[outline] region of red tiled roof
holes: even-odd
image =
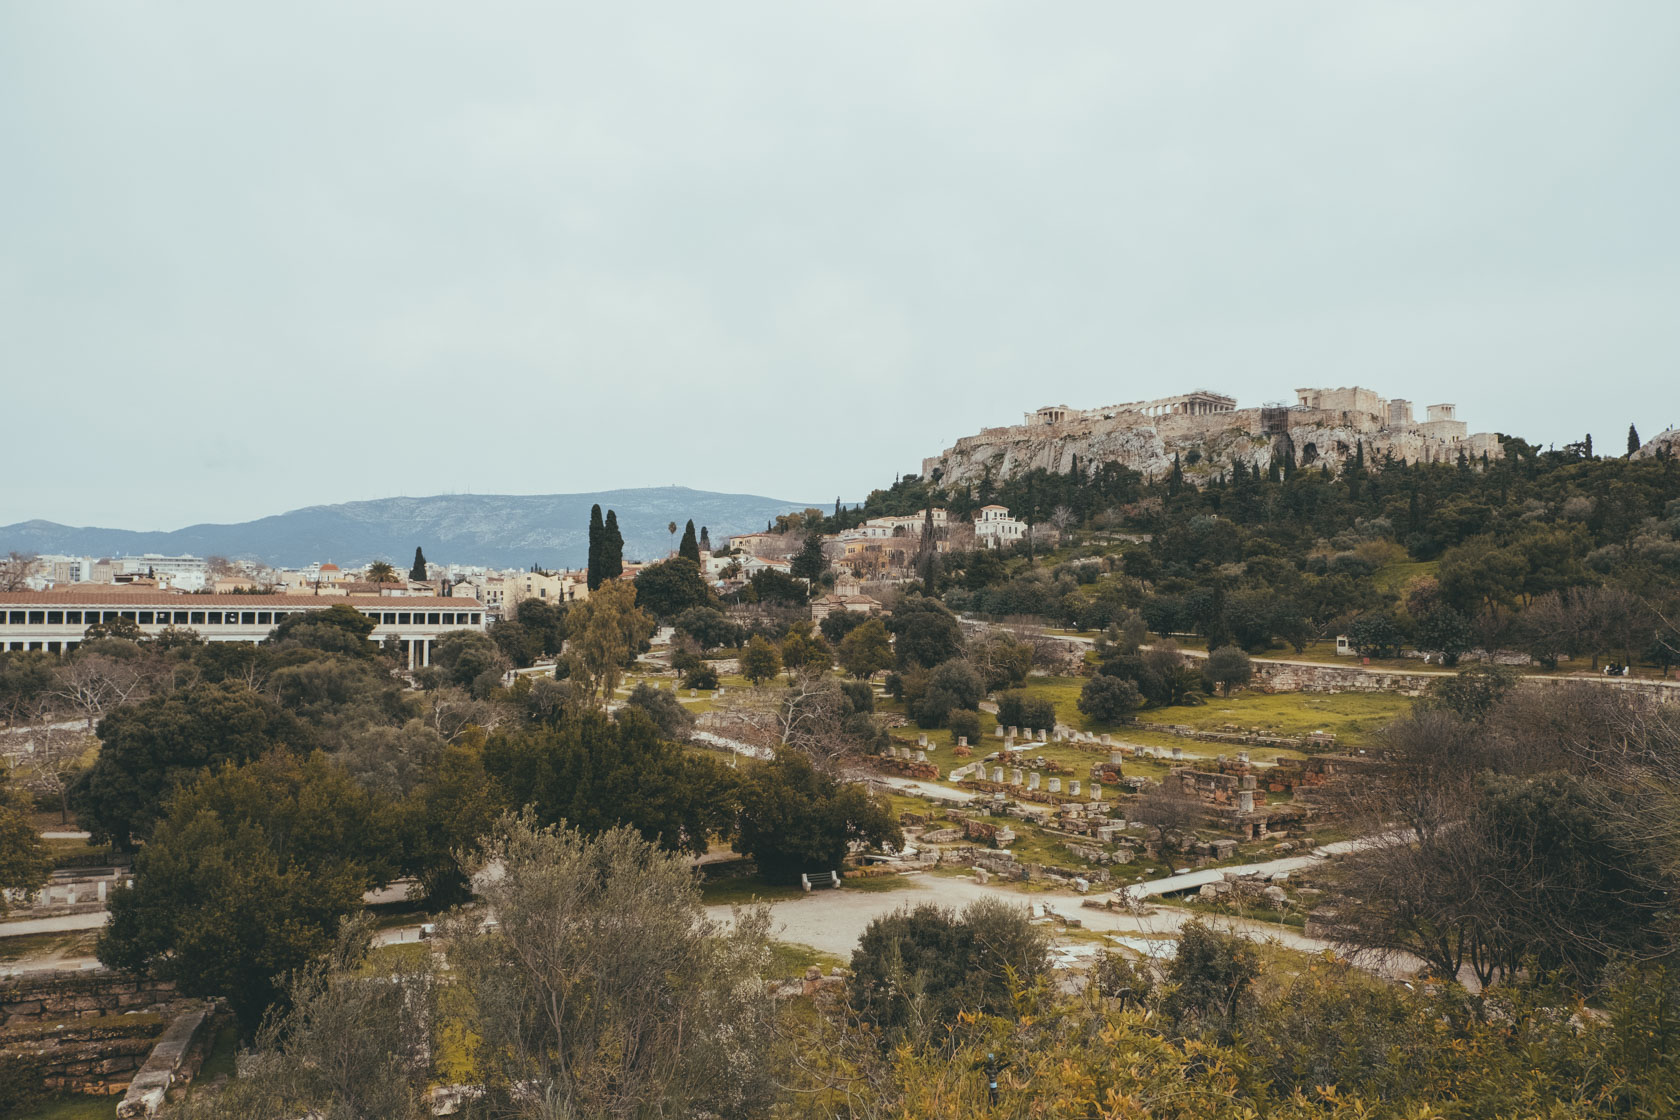
[[[442,610],[482,609],[480,602],[470,598],[426,596],[393,597],[373,595],[253,594],[197,594],[146,588],[137,589],[112,585],[77,586],[46,591],[0,592],[0,607],[12,605],[72,606],[83,603],[96,603],[105,608],[131,605],[140,607],[161,606],[184,609],[212,609],[234,607],[253,610],[281,608],[329,607],[340,602],[355,606],[376,606],[390,610],[412,610],[417,607]]]

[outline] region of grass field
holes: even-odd
[[[1439,561],[1403,561],[1386,564],[1371,576],[1373,585],[1379,590],[1386,592],[1403,593],[1406,587],[1417,579],[1433,576],[1438,568]]]
[[[108,1120],[115,1115],[117,1098],[108,1096],[68,1096],[55,1098],[15,1116],[11,1120],[96,1120]]]
[[[80,930],[82,931],[47,932],[0,938],[0,961],[14,961],[42,957],[55,953],[66,956],[82,956],[91,955],[98,938],[98,930]]]
[[[797,979],[803,977],[807,968],[814,965],[826,974],[834,967],[849,968],[849,960],[813,948],[804,944],[788,942],[770,942],[770,960],[765,971],[765,977],[772,979]]]

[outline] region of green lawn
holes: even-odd
[[[705,881],[702,886],[702,901],[707,905],[742,905],[754,902],[768,902],[781,901],[800,897],[805,893],[798,884],[791,886],[767,883],[761,876],[755,874],[748,876],[736,876]]]
[[[1439,565],[1439,561],[1404,561],[1386,564],[1372,575],[1372,583],[1380,591],[1401,593],[1411,583],[1417,579],[1434,575]]]
[[[17,1115],[12,1120],[96,1120],[108,1120],[115,1115],[116,1105],[120,1098],[113,1096],[67,1096],[52,1099],[30,1110]]]
[[[1360,744],[1411,707],[1412,698],[1386,693],[1358,692],[1332,693],[1286,693],[1266,694],[1244,690],[1229,698],[1209,697],[1202,706],[1148,710],[1137,713],[1143,723],[1182,724],[1201,730],[1216,730],[1229,723],[1242,728],[1258,727],[1268,734],[1299,736],[1320,730],[1336,734],[1341,744]],[[1197,744],[1205,750],[1217,744]]]
[[[0,961],[16,961],[41,957],[54,953],[73,956],[89,955],[93,952],[98,936],[98,930],[47,932],[0,938]]]
[[[805,944],[786,942],[770,942],[770,957],[764,975],[771,979],[797,979],[803,977],[807,968],[814,965],[826,974],[834,967],[849,968],[849,960],[813,948]]]

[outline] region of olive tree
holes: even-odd
[[[565,827],[540,828],[527,816],[504,818],[472,862],[484,911],[458,914],[444,924],[448,961],[463,1003],[476,1071],[494,1115],[549,1120],[562,1118],[709,1115],[751,1117],[765,1114],[775,1094],[772,1060],[774,1001],[759,977],[768,957],[768,909],[737,910],[733,924],[708,919],[694,874],[682,857],[662,852],[630,828],[615,828],[591,839]]]

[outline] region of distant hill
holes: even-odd
[[[586,563],[588,515],[593,504],[617,511],[628,560],[661,558],[676,546],[666,527],[674,519],[680,528],[691,517],[698,528],[708,526],[714,543],[727,535],[759,529],[775,515],[816,505],[751,495],[727,494],[667,486],[584,494],[528,495],[447,495],[393,498],[305,508],[240,524],[201,524],[163,533],[67,526],[39,519],[0,527],[0,552],[109,556],[160,553],[252,559],[279,566],[300,566],[327,559],[348,567],[383,558],[406,569],[418,545],[432,562],[488,565],[495,567],[580,567]]]

